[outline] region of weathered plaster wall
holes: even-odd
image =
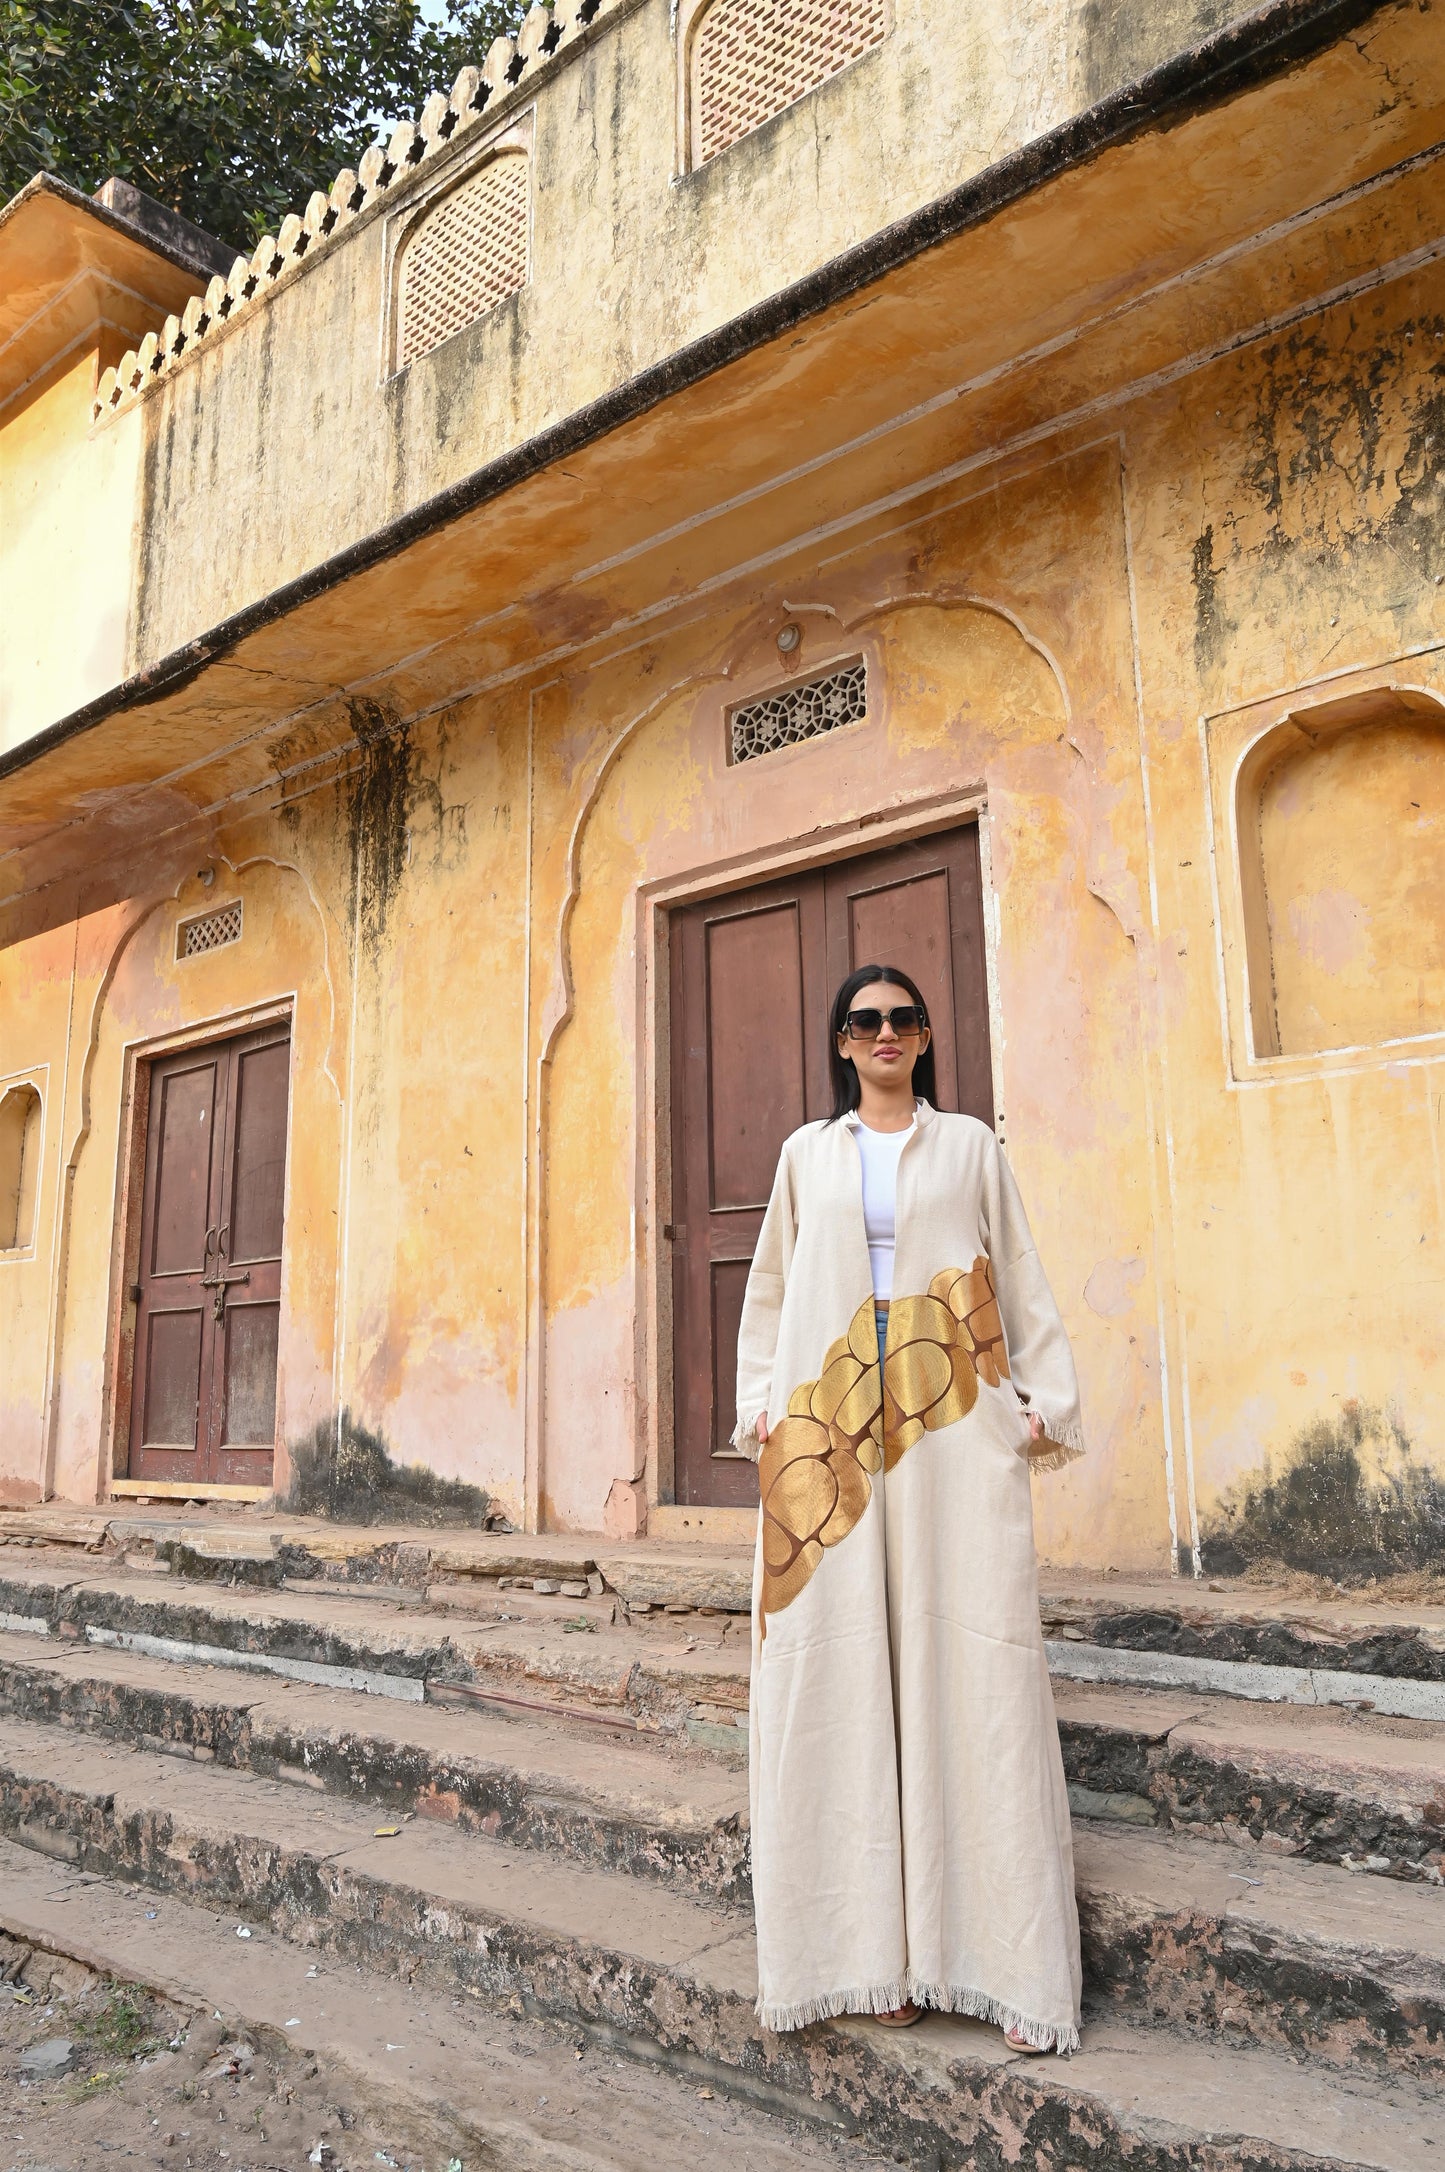
[[[934,0],[895,0],[892,35],[853,66],[695,172],[679,173],[672,121],[677,66],[666,0],[645,0],[609,20],[517,106],[532,131],[531,278],[522,291],[406,369],[390,375],[385,334],[390,242],[404,225],[410,195],[432,188],[445,165],[433,160],[328,248],[306,258],[220,339],[210,339],[144,401],[146,503],[130,664],[143,665],[564,416],[987,166],[1242,8],[1167,0],[1106,14],[1072,0],[956,0],[941,39]],[[443,155],[464,171],[490,134],[490,122]],[[210,514],[218,494],[247,514],[218,532]],[[518,116],[498,108],[498,130]]]
[[[1247,267],[1267,306],[1295,302],[1317,251],[1348,277],[1395,249],[1417,253],[1384,279],[1111,405],[991,461],[959,416],[926,473],[865,468],[867,449],[789,487],[802,536],[761,570],[752,558],[783,531],[739,514],[731,575],[690,532],[651,575],[608,562],[588,587],[525,599],[575,642],[564,676],[497,682],[415,722],[353,699],[350,744],[296,780],[217,807],[200,827],[94,876],[81,898],[15,907],[0,962],[0,1061],[5,1071],[48,1065],[52,1084],[40,1237],[53,1253],[45,1347],[60,1349],[55,1480],[85,1498],[101,1472],[126,1048],[296,991],[298,1034],[285,1400],[287,1443],[347,1408],[395,1454],[484,1487],[513,1515],[625,1531],[667,1482],[657,1076],[651,914],[693,884],[752,880],[784,853],[877,845],[889,825],[985,801],[1005,1130],[1080,1357],[1094,1455],[1038,1488],[1040,1542],[1056,1561],[1162,1565],[1172,1542],[1233,1566],[1278,1537],[1287,1493],[1305,1562],[1348,1566],[1351,1527],[1418,1551],[1445,1496],[1445,1416],[1437,1331],[1442,1239],[1439,829],[1445,790],[1431,700],[1445,701],[1445,559],[1440,540],[1445,294],[1428,168],[1402,182],[1398,228],[1368,203]],[[773,634],[785,613],[805,625],[804,662],[866,648],[875,706],[858,730],[736,769],[724,760],[724,703],[776,671]],[[1264,911],[1307,930],[1312,1014],[1343,1006],[1350,1044],[1292,1029],[1277,1056],[1252,1036],[1242,861],[1267,842]],[[46,1482],[33,1294],[0,1324],[4,1483],[17,1492]],[[248,937],[199,995],[165,947],[206,856],[248,888]],[[1251,748],[1348,697],[1373,739],[1325,737],[1252,839],[1236,781]],[[178,533],[215,511],[203,468],[174,469]],[[1048,389],[1000,394],[998,439],[1036,426]],[[225,579],[242,588],[271,544],[243,520]],[[224,386],[211,403],[218,493],[233,491]],[[331,426],[324,409],[277,437],[300,463]],[[315,520],[362,518],[345,470]],[[1368,698],[1392,687],[1415,703],[1403,735]],[[898,496],[849,522],[863,473]],[[1363,973],[1359,945],[1389,946],[1390,975]],[[936,473],[961,448],[981,464],[945,486]],[[1211,339],[1219,321],[1187,293],[1178,306]],[[748,450],[787,462],[776,422]],[[636,491],[669,498],[642,453]],[[54,1219],[72,1165],[70,1237]],[[456,576],[436,551],[428,597]],[[236,671],[215,698],[245,708]]]
[[[95,350],[88,345],[71,353],[45,381],[0,412],[0,754],[125,676],[130,615],[134,592],[142,423],[138,413],[116,417],[107,429],[91,436],[90,415],[95,376]]]
[[[1443,275],[1428,268],[1136,403],[1109,429],[856,528],[701,606],[686,599],[640,644],[587,657],[551,685],[474,697],[414,728],[359,709],[356,746],[306,796],[213,828],[204,849],[249,899],[246,943],[207,962],[204,998],[172,962],[174,915],[201,895],[179,858],[156,891],[17,942],[3,953],[6,1068],[45,1064],[70,1076],[64,1130],[48,1130],[39,1244],[52,1246],[59,1165],[75,1162],[54,1478],[85,1498],[100,1469],[125,1048],[296,990],[298,1029],[284,1401],[288,1441],[345,1405],[405,1460],[484,1486],[514,1516],[623,1529],[667,1478],[656,1311],[658,1194],[647,901],[727,870],[741,883],[789,849],[879,842],[881,820],[983,795],[994,895],[999,1046],[1007,1136],[1079,1354],[1095,1455],[1038,1489],[1040,1544],[1057,1561],[1162,1563],[1174,1527],[1185,1550],[1266,1520],[1259,1485],[1305,1458],[1308,1484],[1351,1437],[1363,1475],[1439,1471],[1444,1427],[1436,1332],[1441,1237],[1439,1135],[1445,1020],[1427,1011],[1411,1044],[1255,1058],[1244,1035],[1229,783],[1241,751],[1312,702],[1387,683],[1445,692],[1432,436]],[[803,662],[864,646],[877,701],[865,727],[737,769],[724,760],[725,702],[769,673],[783,604],[805,627]],[[36,1315],[6,1317],[7,1488],[36,1488]],[[1439,806],[1435,743],[1411,727],[1421,819]],[[1375,763],[1365,819],[1405,819],[1378,797],[1396,772]],[[1427,883],[1411,924],[1428,933],[1437,895]]]
[[[1439,523],[1445,359],[1445,279],[1434,265],[1251,348],[1143,406],[1130,421],[1130,501],[1140,602],[1140,671],[1154,780],[1162,995],[1168,1031],[1179,1307],[1200,1509],[1206,1535],[1237,1524],[1248,1488],[1297,1465],[1311,1427],[1339,1439],[1349,1403],[1393,1412],[1419,1466],[1445,1471],[1445,1393],[1437,1325],[1442,1239],[1440,1123],[1445,1014],[1434,1000],[1445,933],[1438,878],[1413,897],[1414,971],[1421,1001],[1410,1040],[1380,1040],[1361,1009],[1352,1050],[1250,1060],[1244,1028],[1243,952],[1223,943],[1237,917],[1238,880],[1224,783],[1247,746],[1311,704],[1394,683],[1445,693],[1445,559]],[[1402,826],[1440,815],[1445,734],[1428,747],[1410,727],[1412,793],[1402,794],[1396,769],[1375,763],[1366,790],[1334,802],[1345,831],[1317,880],[1360,941],[1372,939],[1373,866],[1397,853]],[[1296,1518],[1304,1529],[1314,1480],[1306,1469]],[[1335,993],[1349,1001],[1348,958]]]

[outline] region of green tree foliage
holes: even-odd
[[[424,13],[422,0],[0,0],[0,201],[6,200],[43,168],[90,192],[112,174],[124,178],[241,250],[308,197],[436,88],[449,89],[462,65],[480,62],[493,38],[516,22],[516,0],[432,0]]]

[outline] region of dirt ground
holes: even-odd
[[[696,2153],[719,2172],[892,2172],[858,2144],[610,2055],[578,2034],[500,2017],[484,2042],[460,2000],[449,2001],[448,2043],[494,2083],[496,2133],[460,2140],[450,2119],[414,2102],[398,2111],[348,2069],[331,2070],[269,2028],[250,2028],[104,1976],[76,1959],[33,1949],[0,1932],[0,2172],[92,2172],[124,2162],[166,2172],[377,2172],[604,2172],[679,2165]],[[74,2047],[70,2070],[55,2079],[21,2079],[24,2055],[60,2039]],[[497,2029],[508,2032],[507,2057],[497,2057]],[[534,2121],[516,2123],[530,2105]]]
[[[348,2172],[379,2165],[405,2168],[405,2172],[446,2172],[447,2160],[408,2146],[406,2138],[377,2133],[312,2062],[279,2045],[235,2034],[213,2016],[192,2014],[134,1988],[107,1982],[73,1961],[34,1954],[0,1940],[0,1972],[8,1966],[20,1979],[0,1988],[0,2164],[9,2172],[93,2172],[108,2162],[199,2172],[288,2172],[317,2163]],[[27,2049],[68,2038],[77,2054],[70,2074],[55,2080],[21,2080],[18,2068]]]

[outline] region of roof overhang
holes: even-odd
[[[135,343],[185,301],[230,255],[185,221],[125,186],[108,185],[111,200],[89,197],[58,178],[42,172],[0,209],[0,410],[103,323]]]
[[[962,475],[1066,432],[1104,429],[1118,403],[1316,310],[1335,294],[1441,251],[1445,209],[1438,155],[1445,132],[1445,47],[1433,18],[1411,7],[1292,3],[1270,7],[576,414],[257,603],[0,760],[0,897],[35,889],[264,791],[282,796],[340,760],[378,723],[419,718],[470,693],[557,669],[587,646],[640,629],[752,568],[784,564],[797,539],[958,488]]]

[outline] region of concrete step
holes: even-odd
[[[750,1905],[746,1780],[741,1773],[665,1737],[547,1717],[539,1712],[459,1700],[417,1704],[176,1662],[72,1641],[60,1646],[0,1633],[0,1709],[13,1717],[61,1727],[372,1804],[378,1816],[413,1816],[662,1883],[722,1907]]]
[[[1445,1605],[1412,1596],[1396,1598],[1368,1591],[1303,1594],[1296,1589],[1176,1579],[1136,1582],[1042,1573],[1040,1608],[1046,1637],[1124,1654],[1149,1654],[1160,1662],[1191,1662],[1445,1683]]]
[[[1274,1853],[1439,1887],[1445,1880],[1445,1729],[1438,1725],[1339,1709],[1268,1705],[1215,1696],[1084,1685],[1055,1680],[1053,1691],[1075,1813],[1260,1846]]]
[[[396,2158],[440,2167],[458,2158],[473,2172],[673,2172],[702,2148],[717,2172],[884,2172],[885,2162],[808,2102],[765,2096],[766,2107],[710,2086],[679,2059],[673,2072],[592,2034],[444,1992],[430,1993],[358,1965],[321,1963],[308,1949],[257,1926],[240,1942],[235,1919],[184,1899],[92,1876],[63,1873],[37,1854],[0,1840],[0,1934],[116,1983],[141,1987],[263,2052],[285,2044],[290,2074],[320,2069],[319,2087],[346,2106],[351,2163],[371,2163],[375,2141],[389,2140]],[[32,1961],[26,1976],[43,1978],[45,1962]],[[238,2109],[223,2098],[221,2107],[234,2123]]]
[[[571,1620],[533,1616],[504,1593],[494,1619],[453,1618],[341,1589],[276,1591],[204,1586],[76,1561],[62,1569],[26,1554],[0,1578],[0,1621],[36,1650],[81,1642],[178,1664],[202,1662],[409,1702],[448,1701],[515,1716],[532,1712],[633,1733],[685,1740],[739,1766],[746,1760],[748,1623],[732,1616],[654,1616],[625,1625],[589,1618],[575,1600]],[[1079,1813],[1236,1838],[1387,1876],[1439,1883],[1445,1875],[1445,1725],[1336,1706],[1269,1705],[1212,1694],[1055,1680],[1066,1766]]]
[[[534,1719],[504,1720],[482,1710],[453,1713],[284,1683],[245,1695],[232,1674],[77,1648],[50,1656],[0,1642],[0,1700],[15,1721],[19,1779],[0,1782],[13,1821],[26,1822],[24,1775],[44,1771],[45,1744],[74,1759],[80,1729],[111,1748],[129,1745],[282,1784],[289,1804],[336,1797],[387,1823],[411,1818],[590,1870],[618,1871],[703,1905],[717,1919],[750,1903],[746,1782],[707,1759]],[[1249,1849],[1080,1820],[1075,1843],[1089,1996],[1200,2034],[1231,2033],[1349,2065],[1445,2077],[1445,1891],[1361,1883],[1345,1874]]]
[[[708,1543],[613,1542],[594,1535],[522,1534],[420,1527],[347,1527],[316,1519],[197,1507],[80,1511],[51,1507],[0,1512],[0,1550],[103,1557],[113,1565],[156,1566],[195,1581],[278,1589],[286,1582],[319,1582],[362,1590],[379,1587],[410,1591],[423,1602],[429,1586],[441,1593],[470,1587],[492,1595],[521,1586],[586,1586],[611,1593],[628,1611],[749,1612],[753,1550]]]
[[[242,1927],[265,1926],[324,1966],[345,1963],[400,1977],[423,1996],[460,1993],[585,2027],[595,2041],[625,2045],[788,2104],[809,2100],[855,2122],[862,2140],[902,2151],[909,2162],[1062,2168],[1141,2168],[1358,2166],[1398,2172],[1434,2171],[1445,2096],[1433,2083],[1402,2075],[1338,2074],[1275,2049],[1191,2041],[1169,2028],[1093,2022],[1074,2061],[1027,2060],[1010,2053],[998,2032],[939,2016],[901,2037],[859,2020],[774,2039],[756,2027],[752,1938],[737,1916],[615,1873],[577,1866],[419,1820],[379,1836],[372,1811],[350,1801],[312,1799],[284,1783],[114,1746],[61,1729],[0,1720],[0,1820],[11,1838],[75,1872],[129,1880],[230,1913]],[[1279,1934],[1279,1911],[1259,1917],[1260,1947]]]
[[[549,1701],[611,1714],[616,1720],[685,1733],[690,1723],[723,1731],[714,1748],[735,1747],[725,1731],[746,1715],[749,1630],[746,1621],[725,1615],[648,1618],[625,1627],[588,1618],[582,1601],[565,1601],[558,1617],[540,1616],[502,1592],[490,1618],[456,1617],[328,1584],[309,1590],[210,1586],[77,1560],[61,1567],[28,1553],[0,1573],[0,1630],[63,1642],[77,1639],[181,1661],[201,1661],[421,1703],[429,1686],[484,1689],[498,1698]]]

